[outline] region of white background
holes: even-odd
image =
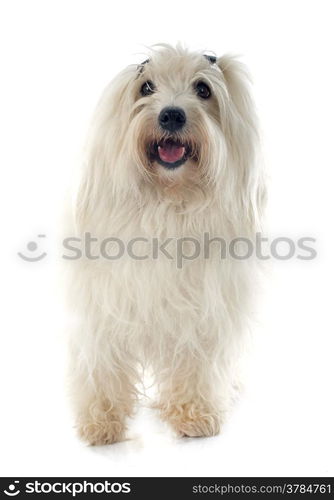
[[[333,142],[334,131],[333,16],[331,1],[258,1],[182,1],[178,0],[112,1],[2,1],[0,15],[1,79],[0,108],[1,136],[1,281],[2,296],[0,368],[1,392],[1,475],[97,476],[134,475],[250,476],[257,475],[334,475],[333,438],[334,407],[333,328]],[[318,258],[313,261],[274,262],[268,276],[259,322],[255,329],[255,349],[246,391],[219,438],[177,440],[152,411],[143,408],[131,426],[132,440],[104,448],[90,448],[78,441],[73,430],[64,389],[66,321],[62,303],[63,292],[58,283],[59,268],[55,243],[59,217],[94,106],[104,86],[126,64],[143,60],[146,46],[159,42],[176,43],[179,39],[193,49],[240,53],[253,74],[255,94],[263,130],[266,158],[270,179],[268,218],[272,235],[317,237]],[[49,254],[39,263],[26,263],[16,255],[41,233],[48,235],[39,246]]]

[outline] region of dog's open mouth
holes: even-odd
[[[176,140],[169,138],[160,141],[151,143],[149,147],[149,156],[151,161],[155,161],[166,168],[170,169],[174,169],[180,166],[187,161],[188,158],[191,154],[191,149],[189,145]]]

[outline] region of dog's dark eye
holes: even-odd
[[[202,81],[200,81],[195,84],[195,89],[196,93],[200,98],[204,99],[208,99],[211,95],[211,91],[208,85]]]
[[[153,94],[155,90],[155,87],[152,81],[148,80],[141,86],[140,92],[142,96],[147,96]]]

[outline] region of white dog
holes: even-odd
[[[124,439],[127,417],[133,414],[143,368],[152,370],[158,393],[157,405],[162,417],[182,436],[210,436],[218,433],[230,402],[235,382],[235,368],[250,310],[250,299],[253,293],[254,262],[250,259],[238,259],[222,255],[221,238],[228,242],[236,238],[252,239],[259,227],[264,196],[262,173],[257,160],[257,127],[245,68],[230,55],[217,58],[163,45],[153,49],[148,60],[138,66],[132,65],[119,74],[106,90],[98,106],[90,135],[86,165],[76,204],[75,217],[77,235],[84,241],[85,233],[91,235],[90,253],[74,263],[74,295],[80,323],[74,333],[71,345],[71,384],[79,434],[90,444],[108,444]],[[209,256],[198,251],[195,258],[189,258],[205,234],[208,235]],[[180,266],[180,251],[184,258]]]

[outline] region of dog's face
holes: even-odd
[[[209,167],[212,163],[210,156],[213,149],[223,145],[224,141],[223,125],[220,118],[221,113],[220,104],[225,91],[221,71],[215,63],[215,59],[196,54],[180,53],[166,50],[154,54],[138,68],[138,76],[135,82],[135,100],[129,132],[136,146],[137,162],[149,175],[158,181],[183,183],[193,181],[197,182],[210,174]]]
[[[242,65],[232,57],[226,56],[218,58],[188,51],[179,47],[162,46],[152,50],[148,60],[139,65],[131,65],[119,74],[106,90],[98,107],[91,136],[85,196],[89,204],[105,195],[108,201],[108,189],[112,189],[118,198],[133,196],[142,197],[145,192],[150,198],[155,191],[168,197],[169,193],[176,194],[180,200],[196,200],[198,206],[203,202],[203,194],[206,200],[217,200],[226,206],[225,211],[235,212],[235,218],[241,209],[245,212],[257,203],[257,192],[260,181],[255,159],[257,131],[252,101],[249,92],[247,74]]]
[[[138,75],[133,83],[133,103],[127,132],[128,140],[133,146],[135,162],[150,181],[166,184],[192,184],[207,183],[209,179],[217,175],[215,171],[219,154],[223,154],[226,146],[222,114],[224,102],[227,98],[226,88],[222,73],[213,57],[190,53],[183,50],[166,48],[153,53],[151,57],[137,68]]]

